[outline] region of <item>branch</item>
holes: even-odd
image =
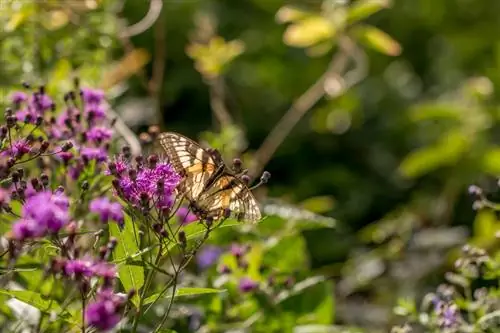
[[[147,13],[142,20],[130,26],[126,27],[120,36],[123,38],[126,38],[138,35],[142,33],[151,27],[156,21],[160,15],[163,5],[163,0],[150,0],[150,5],[149,9]]]
[[[149,93],[156,103],[157,105],[157,114],[159,119],[163,120],[162,112],[161,93],[163,85],[164,76],[165,72],[166,58],[166,28],[164,15],[159,17],[158,18],[155,28],[154,33],[155,46],[155,50],[152,75],[148,85],[149,89]],[[161,14],[161,7],[160,12]]]
[[[216,77],[209,82],[210,104],[213,112],[220,125],[220,128],[224,128],[232,124],[233,122],[232,118],[225,104],[225,95],[223,77]]]
[[[121,118],[117,112],[112,109],[110,105],[107,105],[107,111],[111,118],[115,119],[115,123],[114,127],[116,131],[126,142],[129,147],[130,145],[131,152],[133,156],[141,155],[142,151],[140,142],[135,134],[125,123]]]
[[[340,46],[340,50],[333,56],[325,73],[296,100],[279,121],[266,138],[259,149],[255,152],[253,165],[250,172],[253,177],[258,177],[278,148],[300,120],[327,92],[331,96],[337,96],[344,91],[344,84],[341,75],[346,69],[353,50],[353,43],[346,37],[342,37],[339,42]]]

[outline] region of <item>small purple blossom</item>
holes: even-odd
[[[95,301],[89,304],[85,309],[85,321],[88,326],[94,327],[100,331],[106,331],[115,327],[120,322],[120,310],[125,301],[123,297],[113,293],[111,289],[106,288],[99,291]]]
[[[111,280],[115,278],[117,274],[117,270],[115,265],[110,263],[104,262],[97,262],[99,263],[95,263],[92,267],[92,271],[95,277],[101,277],[105,279]]]
[[[69,205],[69,199],[62,193],[53,193],[49,191],[44,191],[32,195],[28,197],[22,209],[21,215],[21,219],[13,225],[13,233],[15,238],[19,240],[23,240],[27,238],[39,237],[49,233],[56,233],[65,225],[69,222],[69,215],[68,211]]]
[[[86,134],[87,139],[92,142],[96,142],[98,143],[111,139],[113,133],[111,129],[105,127],[99,126],[100,127],[95,126],[97,127],[92,127]]]
[[[247,251],[246,246],[234,243],[233,243],[230,250],[233,256],[234,255],[236,257],[242,257],[246,252]]]
[[[89,209],[91,212],[99,214],[100,218],[103,223],[107,223],[109,220],[113,220],[122,225],[124,218],[122,207],[119,203],[115,202],[111,202],[108,197],[102,197],[94,199],[90,202]]]
[[[187,208],[185,207],[181,207],[177,210],[176,215],[180,224],[185,225],[186,225],[198,220],[198,217]]]
[[[159,162],[152,168],[143,166],[138,169],[133,180],[130,177],[129,171],[134,170],[130,165],[119,178],[118,184],[122,194],[126,200],[137,206],[144,205],[145,200],[147,205],[151,199],[159,209],[170,208],[173,203],[173,197],[174,191],[181,179],[170,164],[163,162]],[[162,186],[158,186],[161,181]]]
[[[44,114],[42,113],[52,108],[53,103],[54,104],[52,99],[47,95],[36,92],[31,97],[30,101],[30,105],[36,109],[39,114]]]
[[[215,264],[218,260],[223,251],[222,249],[216,246],[212,246],[208,245],[210,246],[205,246],[198,254],[196,258],[197,264],[200,269],[205,269]]]
[[[8,145],[7,144],[7,149],[6,149],[0,154],[3,156],[10,156],[14,157],[19,158],[26,154],[30,152],[31,148],[31,145],[24,139],[19,139],[21,140],[13,141],[12,146]]]
[[[459,324],[460,318],[460,312],[456,304],[452,302],[447,302],[438,298],[433,301],[434,305],[434,311],[437,316],[439,326],[443,328],[450,328],[455,327]]]
[[[19,104],[27,101],[28,99],[28,97],[26,93],[19,91],[15,92],[14,92],[11,97],[11,102],[14,104]]]
[[[102,90],[87,88],[82,88],[81,90],[81,94],[83,99],[86,104],[97,104],[101,103],[104,99],[104,93]]]
[[[81,259],[75,259],[73,260],[68,260],[64,265],[63,269],[65,274],[69,276],[84,276],[88,277],[92,276],[92,269],[93,263],[91,260]]]
[[[103,162],[107,160],[107,153],[105,149],[101,148],[87,147],[85,147],[81,149],[81,156],[85,159],[90,161],[91,160],[95,160],[98,162]]]
[[[240,291],[245,292],[249,292],[254,290],[258,287],[258,283],[255,281],[247,277],[244,277],[240,279],[239,283],[239,287]]]

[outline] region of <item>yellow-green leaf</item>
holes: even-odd
[[[178,288],[175,294],[174,300],[180,297],[194,297],[208,294],[212,294],[225,292],[225,290],[216,289],[212,288],[196,288],[186,287],[184,288]],[[146,305],[155,302],[158,298],[171,299],[171,292],[166,292],[162,295],[161,293],[156,293],[148,297],[144,300],[143,305]]]
[[[347,16],[347,23],[350,24],[357,22],[366,18],[381,10],[390,6],[391,2],[390,0],[360,0],[356,2],[349,8]]]
[[[372,26],[364,25],[366,26],[358,26],[353,29],[354,34],[356,35],[360,42],[369,47],[381,53],[391,56],[396,56],[400,54],[402,50],[400,44],[396,41],[389,35],[376,27]]]
[[[304,10],[300,9],[296,7],[286,5],[282,7],[281,7],[276,14],[276,18],[277,22],[281,23],[285,23],[292,22],[302,19],[310,15],[310,13]]]
[[[283,37],[284,43],[291,46],[298,47],[309,47],[320,42],[333,38],[335,34],[335,29],[332,23],[324,17],[318,15],[309,17],[290,25],[286,30]]]

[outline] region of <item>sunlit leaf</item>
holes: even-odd
[[[492,175],[496,176],[500,175],[500,148],[492,148],[485,153],[483,157],[482,164],[483,170],[488,173]]]
[[[181,297],[193,297],[200,296],[208,294],[215,294],[225,292],[225,290],[210,288],[194,288],[186,287],[184,288],[178,288],[175,295],[174,299]],[[152,303],[159,298],[170,299],[171,297],[171,292],[167,291],[163,295],[160,293],[156,293],[146,298],[143,303],[145,305]]]
[[[330,196],[315,196],[317,197],[312,197],[305,200],[301,203],[301,206],[305,209],[315,213],[325,213],[330,211],[334,208],[335,204],[335,200]]]
[[[35,307],[43,312],[47,312],[54,311],[58,313],[62,310],[61,307],[57,301],[41,295],[41,294],[32,291],[26,290],[6,290],[0,289],[0,293],[13,297],[19,300]]]
[[[359,41],[365,45],[377,51],[390,56],[397,56],[401,54],[402,49],[400,44],[396,41],[389,35],[381,30],[373,26],[363,25],[365,26],[356,26],[353,30]]]
[[[309,15],[310,15],[310,13],[306,11],[296,7],[290,6],[285,5],[278,10],[276,14],[276,18],[277,22],[282,23],[294,22],[294,21],[302,19]]]
[[[364,19],[385,8],[389,7],[391,2],[390,0],[360,0],[355,2],[349,9],[347,17],[347,23],[351,24]]]
[[[124,220],[124,227],[121,231],[116,223],[109,223],[109,228],[111,236],[116,237],[118,241],[117,245],[113,252],[113,257],[115,261],[119,261],[131,256],[140,250],[139,249],[136,238],[138,234],[136,228],[135,224],[129,215],[126,214]],[[118,275],[125,291],[128,291],[132,289],[139,291],[144,283],[144,268],[136,265],[131,265],[123,264],[118,266]],[[139,303],[139,297],[137,291],[132,300],[136,307]]]
[[[440,141],[433,145],[421,148],[409,154],[401,163],[399,169],[402,174],[407,177],[418,177],[439,167],[447,165],[453,165],[463,154],[468,149],[470,142],[467,136],[459,131],[451,131],[448,133],[444,134]]]
[[[288,26],[283,37],[284,43],[291,46],[298,47],[309,47],[317,43],[333,38],[335,34],[335,29],[333,24],[327,19],[321,16],[311,16]]]

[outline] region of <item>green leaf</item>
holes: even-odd
[[[41,295],[41,294],[26,290],[0,290],[0,293],[6,295],[13,297],[19,300],[35,307],[43,312],[47,312],[54,311],[58,313],[62,310],[58,302],[57,301]]]
[[[492,148],[485,153],[482,159],[482,167],[485,172],[489,173],[494,176],[496,176],[500,175],[500,148]]]
[[[446,133],[435,145],[433,145],[421,148],[409,154],[401,163],[399,169],[402,174],[407,177],[418,177],[442,166],[455,164],[458,160],[463,155],[470,145],[469,137],[457,130]]]
[[[306,255],[307,251],[305,242],[302,236],[298,235],[291,235],[278,240],[273,246],[267,249],[264,255],[264,262],[267,266],[272,267],[283,273],[295,271],[298,268],[307,269],[307,260]]]
[[[279,302],[285,311],[290,312],[295,314],[297,319],[297,324],[323,324],[327,325],[333,323],[334,319],[334,295],[332,282],[322,277],[312,277],[296,284],[290,292],[284,292],[278,296]]]
[[[174,299],[181,297],[194,297],[209,294],[221,293],[227,291],[225,290],[210,288],[193,288],[187,287],[185,288],[178,288],[176,292]],[[156,293],[148,297],[144,300],[143,305],[146,305],[155,301],[159,298],[170,299],[172,294],[167,291],[163,295],[163,297],[161,293]]]
[[[383,9],[387,8],[390,4],[390,0],[360,0],[356,2],[349,8],[347,18],[347,23],[350,24],[360,21],[370,16]]]
[[[371,48],[381,53],[391,56],[399,56],[402,50],[400,44],[396,41],[389,35],[381,30],[373,26],[363,25],[365,26],[356,26],[353,30],[354,34],[357,36],[358,40],[366,46]]]
[[[124,228],[120,231],[118,225],[114,223],[109,224],[110,235],[117,238],[118,242],[113,254],[114,261],[120,261],[132,256],[139,251],[139,249],[136,238],[137,232],[136,227],[130,216],[126,214],[124,220]],[[140,266],[123,264],[118,266],[118,275],[125,291],[133,289],[137,292],[131,300],[138,307],[139,301],[139,291],[144,284],[144,268]]]

